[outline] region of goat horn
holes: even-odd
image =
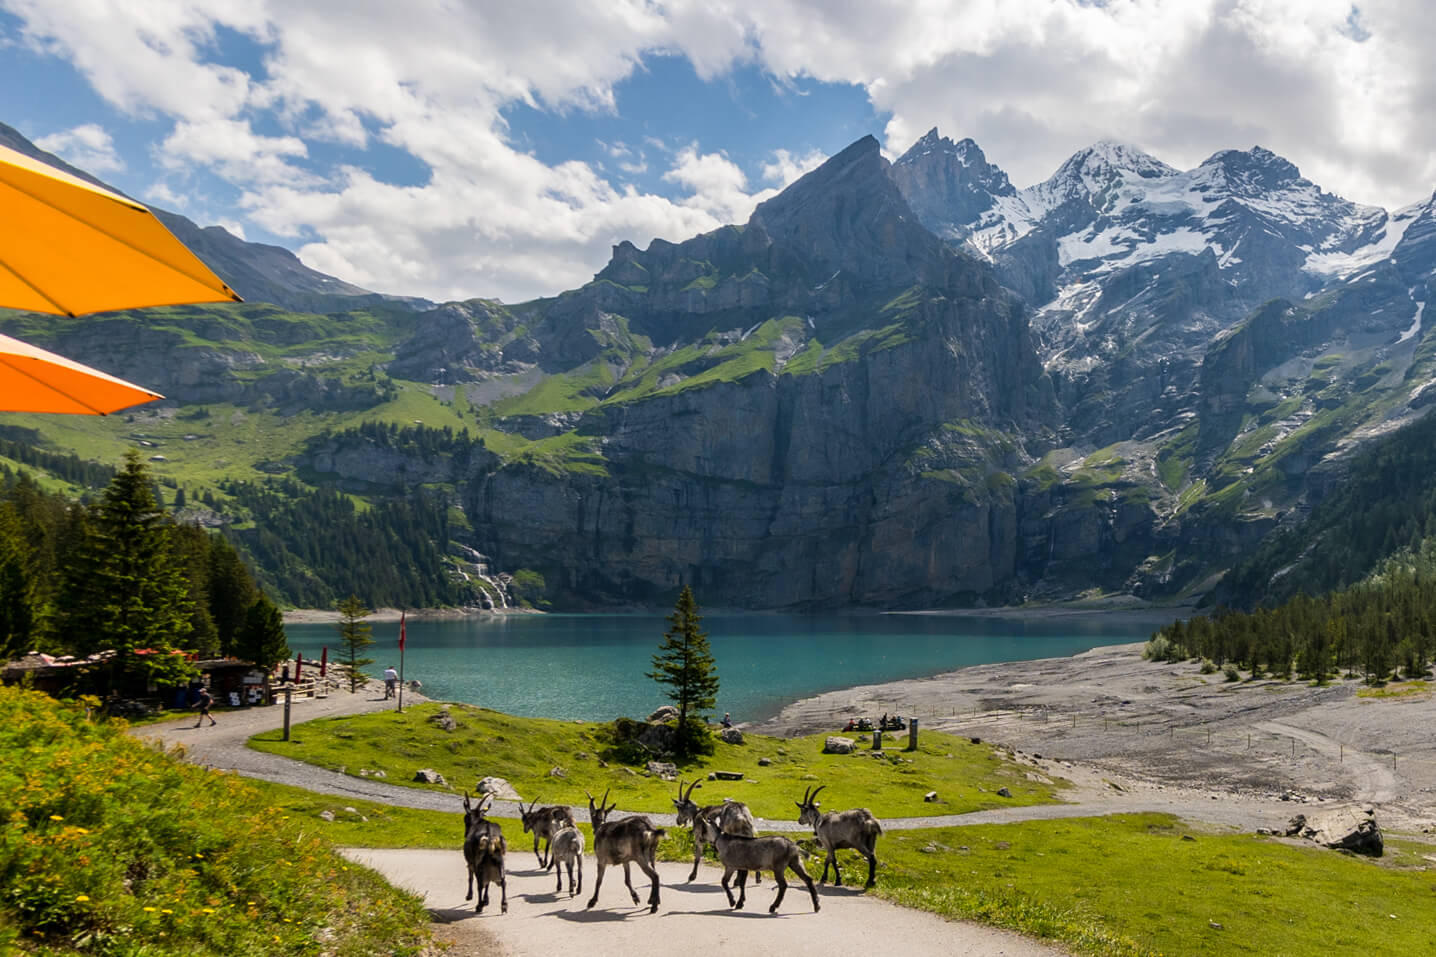
[[[810,793],[812,786],[810,785],[805,787],[805,792],[801,802],[800,803],[800,807],[807,804],[810,797]]]
[[[701,784],[696,778],[688,788],[687,794],[683,796],[685,800],[691,800],[692,791],[696,788],[701,786]]]
[[[809,800],[815,803],[817,796],[827,785],[823,785],[814,790]]]

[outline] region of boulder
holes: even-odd
[[[646,769],[650,775],[656,776],[666,781],[670,781],[677,780],[678,772],[677,766],[670,762],[650,761],[646,764]]]
[[[634,740],[651,753],[663,755],[673,753],[676,745],[676,731],[674,727],[661,723],[649,723],[643,727]]]
[[[826,737],[824,748],[824,753],[837,754],[850,754],[854,749],[854,739],[835,735]]]
[[[1012,794],[1006,786],[999,788],[996,792],[998,796],[1006,798],[1011,798]]]
[[[432,769],[421,769],[416,771],[414,776],[413,781],[444,786],[448,786],[446,779],[438,772]]]
[[[520,796],[507,780],[500,777],[490,776],[480,779],[476,785],[476,790],[480,796],[491,794],[495,800],[501,800],[516,801],[521,800]]]
[[[675,720],[679,717],[679,712],[676,707],[669,705],[659,707],[648,716],[647,721],[651,723]]]
[[[760,757],[757,762],[758,766],[765,767],[770,766],[772,763],[771,759],[767,757]]]
[[[446,709],[429,717],[428,722],[447,732],[454,732],[457,728],[457,724],[455,720]]]
[[[1292,819],[1288,827],[1288,836],[1298,836],[1329,848],[1346,850],[1363,855],[1377,857],[1382,856],[1384,849],[1383,835],[1374,817],[1374,809],[1350,807],[1314,814],[1309,817],[1298,815]]]
[[[740,729],[730,727],[722,729],[719,734],[719,738],[724,742],[729,744],[740,745],[744,743],[744,737]]]
[[[714,770],[709,776],[711,780],[720,780],[739,781],[743,780],[744,776],[741,772],[723,771],[718,771]]]
[[[938,793],[935,791],[930,791],[925,794],[923,800],[928,803],[934,803],[938,801]]]

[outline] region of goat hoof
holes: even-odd
[[[595,905],[596,899],[589,901],[586,905],[586,909],[592,909]]]

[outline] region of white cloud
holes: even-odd
[[[972,136],[1021,186],[1044,178],[1075,150],[1105,136],[1131,141],[1182,167],[1219,149],[1262,144],[1288,157],[1329,190],[1392,207],[1428,195],[1436,184],[1436,72],[1428,66],[1434,7],[1420,0],[1216,0],[1117,0],[1102,4],[1062,0],[872,0],[862,3],[821,0],[622,0],[601,4],[538,0],[519,4],[408,0],[0,0],[20,20],[23,43],[68,59],[117,108],[171,124],[159,153],[178,176],[202,166],[242,190],[245,222],[306,243],[300,252],[311,265],[372,288],[432,297],[498,295],[511,301],[576,285],[599,269],[617,240],[678,239],[746,216],[755,203],[816,164],[820,157],[779,151],[759,170],[757,190],[717,143],[664,145],[661,125],[637,143],[608,143],[607,160],[629,177],[671,160],[664,178],[687,193],[676,202],[608,180],[606,170],[571,161],[548,166],[513,145],[501,110],[516,102],[551,111],[615,111],[614,87],[654,54],[686,57],[702,77],[719,78],[739,63],[756,63],[779,81],[859,83],[878,110],[892,114],[883,136],[894,155],[934,124],[953,137]],[[363,170],[319,167],[320,142],[361,148],[375,138],[424,164],[430,178],[410,187],[382,182]],[[247,71],[215,61],[228,30],[263,50],[263,61]]]
[[[94,174],[103,174],[125,170],[125,164],[116,151],[112,136],[97,124],[84,124],[62,132],[37,138],[34,143],[42,149],[58,155],[74,166]]]
[[[795,156],[784,148],[775,151],[771,160],[762,166],[761,174],[763,181],[782,189],[817,167],[827,158],[821,151],[813,150],[802,156]]]
[[[225,179],[238,185],[271,182],[317,185],[320,179],[287,159],[307,157],[307,147],[302,139],[292,136],[275,137],[257,135],[247,123],[230,119],[215,119],[201,122],[181,121],[157,149],[157,158],[161,165],[173,169],[183,169],[191,165],[211,166]]]

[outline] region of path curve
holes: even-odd
[[[1312,750],[1329,757],[1336,757],[1353,785],[1357,802],[1373,804],[1386,804],[1397,800],[1397,791],[1395,777],[1388,763],[1379,760],[1368,753],[1349,747],[1325,734],[1276,721],[1259,722],[1255,727],[1273,734],[1294,738]]]
[[[585,910],[596,868],[590,855],[584,861],[584,893],[572,898],[554,893],[554,875],[537,870],[528,854],[514,855],[524,866],[508,873],[509,913],[498,913],[498,887],[491,887],[491,903],[480,916],[465,899],[466,873],[458,851],[346,849],[348,857],[383,874],[392,884],[417,892],[441,925],[435,933],[451,942],[450,957],[484,954],[499,957],[551,957],[556,954],[582,954],[586,957],[667,957],[689,953],[781,954],[785,957],[830,957],[834,954],[901,954],[905,957],[1051,957],[1068,952],[1014,933],[967,922],[948,921],[926,912],[900,907],[852,888],[819,887],[821,910],[815,914],[803,884],[792,880],[777,915],[766,913],[775,893],[771,879],[750,890],[744,911],[730,911],[720,885],[721,869],[706,865],[692,884],[685,881],[690,864],[660,862],[661,903],[656,913],[630,903],[618,868],[607,870],[596,908]],[[635,869],[634,878],[641,900],[647,901],[647,879]]]
[[[251,736],[283,727],[281,706],[218,713],[219,724],[195,729],[191,717],[135,728],[133,733],[163,746],[183,745],[185,759],[202,766],[351,799],[426,810],[458,811],[461,791],[446,792],[396,785],[328,770],[290,758],[251,749],[245,745]],[[966,813],[907,818],[882,818],[885,830],[904,830],[1098,816],[1121,813],[1168,813],[1194,821],[1249,830],[1277,823],[1268,809],[1176,790],[1154,794],[1131,795],[1114,792],[1075,802],[993,809]],[[393,709],[394,703],[382,699],[382,685],[373,683],[355,695],[341,690],[324,699],[295,701],[291,716],[291,729],[320,718]],[[757,819],[761,830],[795,833],[808,830],[793,820]],[[514,818],[520,814],[515,802],[494,801],[492,816]],[[657,825],[674,826],[674,814],[645,812]],[[576,805],[572,807],[576,819],[588,820],[587,808]]]

